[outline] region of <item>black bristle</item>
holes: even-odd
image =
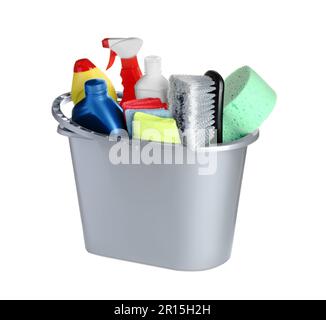
[[[211,93],[215,93],[214,103],[215,107],[215,121],[214,125],[215,129],[217,132],[217,143],[223,143],[223,118],[224,96],[224,81],[222,77],[218,72],[212,70],[208,70],[204,75],[209,77],[213,80],[215,84],[215,88],[217,88]]]

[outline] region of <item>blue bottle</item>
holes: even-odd
[[[72,120],[82,126],[96,132],[106,134],[117,133],[119,129],[126,129],[122,108],[107,94],[107,85],[105,81],[100,79],[94,79],[86,81],[85,85],[85,91],[86,97],[75,106],[72,112]]]

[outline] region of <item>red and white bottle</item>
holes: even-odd
[[[140,38],[107,38],[101,41],[104,48],[110,48],[110,59],[107,68],[108,69],[112,66],[114,62],[117,55],[121,58],[121,72],[122,84],[124,88],[122,100],[121,105],[125,102],[131,100],[136,99],[135,90],[135,85],[140,78],[142,77],[142,73],[139,66],[137,58],[137,54],[141,47],[143,42]]]

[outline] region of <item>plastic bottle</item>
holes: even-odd
[[[122,84],[124,88],[121,102],[121,106],[125,102],[136,98],[135,93],[135,85],[140,78],[142,77],[142,73],[139,67],[138,62],[137,55],[143,43],[142,39],[136,38],[106,38],[102,40],[102,47],[110,49],[110,57],[107,69],[109,69],[113,64],[117,55],[121,58],[121,70],[120,74],[122,79]]]
[[[85,82],[91,79],[101,79],[105,80],[108,88],[108,93],[116,102],[117,98],[115,89],[112,84],[109,78],[88,59],[80,59],[75,62],[74,68],[74,72],[72,84],[71,93],[72,100],[75,105],[83,99],[85,98],[85,93],[84,89],[85,85]]]
[[[122,109],[107,93],[107,86],[105,81],[101,79],[94,79],[86,81],[85,88],[86,97],[73,108],[72,116],[72,120],[80,125],[93,131],[106,134],[117,133],[122,129],[126,130]]]
[[[147,56],[145,59],[145,75],[136,83],[135,87],[136,99],[151,98],[160,98],[163,103],[167,102],[168,80],[162,76],[161,71],[161,58],[157,56]]]

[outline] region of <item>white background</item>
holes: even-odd
[[[9,298],[172,299],[205,299],[326,298],[326,202],[325,183],[326,179],[325,134],[326,115],[325,94],[326,89],[325,0],[293,1],[233,1],[121,1],[70,1],[10,1],[0,3],[0,46],[1,156],[0,177],[1,189],[0,212],[0,298]],[[145,55],[157,54],[162,57],[165,76],[174,73],[201,74],[212,67],[225,76],[246,63],[256,70],[278,92],[278,103],[273,113],[261,128],[261,138],[249,148],[244,177],[232,258],[225,265],[209,271],[193,273],[172,271],[90,255],[84,249],[82,232],[68,141],[56,133],[56,123],[50,112],[52,100],[60,94],[70,90],[73,63],[78,58],[87,57],[104,70],[108,61],[108,51],[101,47],[102,38],[112,36],[139,36],[145,41],[139,57],[141,64]],[[119,60],[108,75],[119,89]]]

